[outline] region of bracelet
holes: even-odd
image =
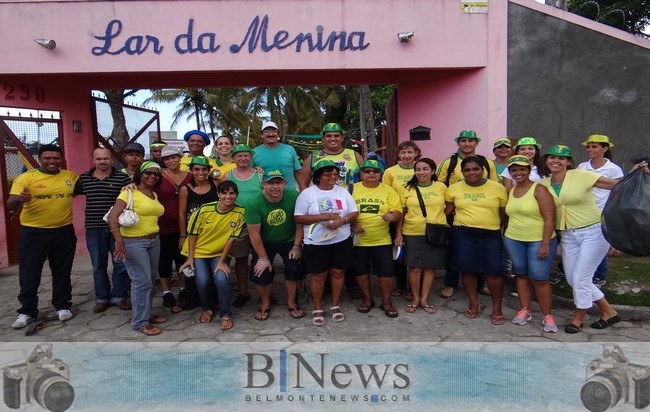
[[[346,223],[349,223],[349,220],[347,216],[344,218],[344,219]]]
[[[185,235],[180,235],[180,238],[186,238],[189,236]]]
[[[114,228],[111,228],[110,230],[111,232],[115,231],[119,231],[121,229],[118,227]]]

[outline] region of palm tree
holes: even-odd
[[[144,104],[159,103],[167,103],[180,101],[174,114],[172,123],[172,127],[176,126],[181,118],[185,115],[187,121],[194,119],[197,129],[201,130],[205,130],[205,125],[203,119],[203,111],[207,108],[206,89],[152,89],[152,96],[144,101]]]

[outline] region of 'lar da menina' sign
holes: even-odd
[[[314,32],[300,32],[294,35],[285,30],[279,30],[274,33],[268,28],[269,18],[267,14],[262,18],[255,16],[244,33],[237,39],[228,45],[229,52],[235,54],[243,50],[252,53],[259,49],[264,52],[268,52],[274,49],[282,50],[287,49],[299,53],[305,51],[310,52],[338,51],[342,52],[364,50],[369,47],[369,43],[365,41],[365,31],[331,31],[328,35],[322,25],[317,25]],[[147,53],[161,54],[166,48],[160,38],[150,34],[126,36],[123,32],[124,26],[121,20],[115,19],[108,23],[103,36],[92,36],[103,43],[90,49],[94,56],[111,55],[119,55],[123,53],[130,55],[141,55]],[[178,54],[207,53],[215,53],[230,41],[220,42],[216,33],[209,32],[199,33],[194,33],[194,19],[189,19],[187,31],[176,36],[174,40],[174,49]]]

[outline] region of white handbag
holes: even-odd
[[[128,199],[126,207],[122,212],[118,218],[118,222],[121,226],[126,227],[130,227],[136,225],[139,221],[139,217],[133,209],[133,204],[132,191],[128,188]],[[111,207],[108,212],[104,215],[103,220],[108,223],[108,217],[114,207]]]

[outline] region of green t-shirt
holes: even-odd
[[[296,227],[293,215],[295,207],[296,200],[299,194],[297,190],[293,189],[285,189],[282,200],[277,203],[272,203],[267,200],[262,193],[248,200],[244,214],[246,225],[261,225],[260,235],[264,244],[280,244],[289,242],[294,240],[295,236]]]

